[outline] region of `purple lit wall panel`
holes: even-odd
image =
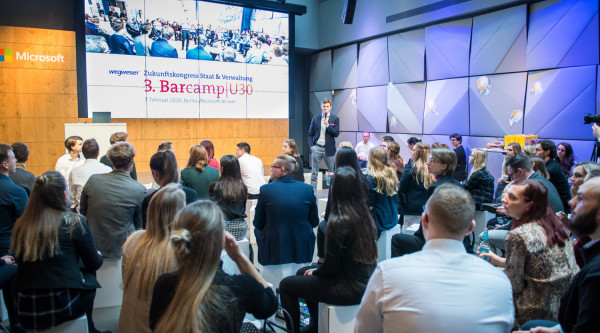
[[[344,141],[348,141],[352,143],[353,147],[355,147],[357,143],[356,132],[352,131],[353,132],[346,132],[340,131],[339,136],[335,139],[336,145],[336,150],[340,143]],[[340,122],[342,122],[342,119],[340,119]]]
[[[357,45],[355,44],[354,44],[333,50],[333,66],[331,80],[332,89],[336,89],[353,88],[357,87],[357,79],[358,75],[357,62]]]
[[[527,56],[527,70],[598,64],[599,59],[598,20],[598,1],[586,0],[571,0],[557,1],[554,0],[531,4],[530,20],[528,33]]]
[[[526,25],[527,19],[527,7],[524,5],[504,10],[487,14],[473,18],[473,29],[471,46],[470,65],[470,75],[477,75],[521,71],[525,70],[527,31]]]
[[[358,131],[358,125],[356,89],[347,89],[345,90],[336,90],[333,98],[332,113],[337,115],[340,119],[340,131]]]
[[[383,37],[365,42],[360,44],[359,49],[358,74],[358,86],[361,87],[381,85],[386,85],[389,81],[387,38]]]
[[[392,133],[410,133],[423,134],[423,114],[425,99],[425,90],[426,84],[422,82],[420,83],[411,83],[399,84],[393,85],[390,89],[388,86],[387,103],[389,131]]]
[[[523,134],[523,112],[524,108],[527,73],[523,73],[506,74],[471,77],[469,87],[470,119],[470,135],[497,136],[501,137],[510,134]]]
[[[428,27],[425,30],[427,80],[433,80],[465,76],[468,76],[469,58],[469,52],[471,32],[472,18],[460,20]]]
[[[424,113],[424,134],[449,134],[455,132],[467,134],[469,130],[468,101],[468,78],[457,78],[452,79],[427,82],[426,95]]]
[[[331,90],[332,63],[331,56],[331,50],[318,53],[312,56],[311,63],[311,73],[309,83],[309,91],[320,91]]]
[[[388,37],[388,47],[390,74],[390,82],[397,83],[423,81],[424,77],[425,53],[425,29],[419,29],[413,31],[392,35]]]
[[[381,132],[386,132],[387,116],[387,96],[387,86],[377,86],[375,87],[357,88],[357,95],[358,117],[358,131]]]
[[[548,70],[529,73],[526,98],[524,130],[524,134],[536,134],[540,137],[551,138],[590,139],[591,134],[589,125],[583,125],[583,117],[585,113],[594,113],[595,109],[596,77],[596,66],[585,66]]]

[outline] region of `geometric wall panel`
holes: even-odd
[[[470,18],[432,26],[425,28],[426,60],[427,76],[427,80],[433,80],[465,76],[468,75],[470,41],[471,35],[472,19]]]
[[[406,133],[423,134],[423,114],[425,99],[425,82],[419,83],[412,83],[396,84],[388,88],[387,100],[388,120],[390,133]]]
[[[469,128],[468,101],[468,78],[455,78],[457,79],[440,80],[427,82],[424,115],[424,134],[450,134],[455,132],[467,135]]]
[[[523,114],[525,99],[527,73],[522,72],[520,73],[506,74],[482,76],[470,77],[469,90],[470,118],[470,135],[492,136],[501,137],[510,134],[523,134]]]
[[[388,89],[387,85],[382,86],[359,88],[357,90],[358,122],[358,131],[379,132],[386,132],[387,118],[386,106],[387,102],[386,94]]]
[[[333,66],[331,80],[331,86],[333,90],[357,87],[357,78],[358,74],[357,63],[357,44],[354,44],[333,50]]]
[[[357,143],[356,132],[352,131],[353,132],[349,132],[339,131],[339,136],[335,138],[336,148],[337,150],[337,148],[341,142],[346,141],[351,143],[353,147],[355,147]],[[340,123],[344,120],[340,119]]]
[[[331,112],[340,118],[339,131],[358,131],[358,118],[356,89],[346,89],[344,90],[336,90],[333,96],[333,103]]]
[[[310,116],[311,118],[322,113],[321,105],[321,101],[325,98],[327,98],[331,100],[332,96],[331,95],[331,91],[326,91],[324,92],[314,92],[310,94],[311,97],[309,102],[309,106]],[[331,114],[335,114],[332,106]]]
[[[331,50],[315,53],[311,60],[311,70],[309,84],[309,91],[320,91],[331,90],[332,65],[331,54]]]
[[[390,73],[390,81],[396,83],[424,81],[425,47],[425,29],[418,29],[411,31],[388,36],[388,46]]]
[[[566,0],[562,1],[548,1],[532,4],[529,22],[527,52],[527,70],[598,64],[599,57],[598,22],[598,1],[593,0]]]
[[[380,85],[386,85],[389,81],[387,39],[388,38],[384,37],[361,43],[359,47],[358,76],[358,86],[362,87]]]
[[[526,99],[524,129],[524,134],[536,134],[541,138],[580,139],[589,139],[591,135],[590,125],[583,125],[583,118],[585,113],[594,113],[595,107],[596,77],[596,66],[583,66],[548,70],[529,73]]]
[[[521,6],[513,7],[505,10],[494,12],[473,18],[473,28],[470,57],[470,76],[496,73],[524,71],[525,69],[527,34],[527,8],[525,4]]]

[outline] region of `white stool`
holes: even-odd
[[[486,211],[475,210],[475,216],[474,218],[476,222],[476,225],[474,230],[475,238],[476,236],[475,243],[479,242],[478,241],[478,235],[480,235],[483,231],[487,224],[487,221],[494,217],[495,217],[495,215]]]
[[[319,219],[323,219],[325,212],[328,200],[328,198],[322,198],[317,200],[318,212]]]
[[[229,256],[225,250],[223,250],[221,255],[221,259],[223,262],[223,269],[226,273],[230,275],[241,274],[237,265]],[[250,243],[248,239],[244,239],[237,242],[237,243],[240,248],[241,252],[245,254],[248,258],[249,254],[249,245]]]
[[[290,276],[295,275],[298,270],[307,264],[287,263],[289,264],[273,265],[269,265],[263,266],[262,275],[264,279],[268,282],[272,284],[275,290],[279,287],[280,281],[286,277]]]
[[[355,318],[358,312],[360,305],[346,306],[336,306],[323,303],[319,303],[319,309],[318,332],[321,333],[342,333],[346,332],[350,333],[354,332]]]
[[[250,241],[251,244],[256,244],[256,241],[254,233],[254,228],[253,223],[255,214],[255,210],[257,203],[258,199],[249,199],[251,200],[247,200],[246,209],[246,213],[247,217],[246,220],[248,224],[248,230],[249,238],[247,235],[247,237]]]
[[[65,322],[48,330],[42,331],[48,333],[88,333],[88,326],[87,317],[85,314],[80,317],[76,319]]]
[[[97,272],[97,279],[101,287],[97,289],[96,295],[94,301],[94,308],[98,308],[118,306],[122,305],[123,292],[122,287],[122,259],[115,259],[105,258],[102,267]]]
[[[377,250],[378,256],[377,261],[378,263],[384,260],[392,258],[391,248],[391,244],[392,236],[396,234],[400,233],[401,230],[399,224],[390,229],[382,232],[377,242]]]
[[[421,219],[421,215],[404,215],[403,233],[406,234],[414,234],[418,229],[420,225]]]

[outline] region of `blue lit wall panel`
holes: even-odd
[[[358,131],[381,132],[386,132],[387,116],[386,108],[387,100],[387,84],[386,86],[382,86],[359,88],[357,90],[358,122]]]
[[[337,148],[341,142],[346,141],[351,142],[354,148],[355,146],[356,148],[357,141],[356,136],[356,132],[352,131],[353,132],[344,132],[340,131],[339,135],[336,139],[335,137],[336,146],[336,150]],[[340,122],[342,121],[340,118]]]
[[[448,134],[456,132],[465,134],[469,133],[468,96],[468,78],[457,78],[452,79],[427,82],[426,95],[424,113],[424,134]]]
[[[598,64],[599,54],[598,27],[598,1],[586,0],[571,0],[557,1],[553,0],[532,4],[530,8],[530,22],[528,32],[527,57],[527,69],[530,70],[572,66]]]
[[[548,70],[529,73],[526,98],[524,130],[524,134],[536,134],[542,138],[590,139],[591,134],[589,125],[583,125],[583,117],[585,113],[594,113],[595,107],[596,79],[596,66],[585,66]]]
[[[477,75],[521,71],[525,70],[527,31],[526,25],[527,21],[527,7],[524,5],[491,13],[473,18],[473,29],[471,46],[470,65],[470,75]]]
[[[433,80],[465,76],[468,76],[470,39],[471,35],[472,18],[461,20],[428,27],[425,30],[426,58],[427,80]]]
[[[413,83],[397,84],[390,87],[388,85],[387,104],[389,131],[392,133],[412,133],[421,134],[423,131],[423,114],[425,99],[425,82]]]
[[[390,82],[397,83],[423,81],[424,77],[425,51],[425,29],[419,29],[413,31],[392,35],[388,37],[388,52],[390,72]]]
[[[331,51],[327,50],[313,55],[311,61],[311,70],[309,84],[309,89],[312,93],[312,91],[320,91],[331,90],[332,64],[331,55]]]
[[[358,75],[357,62],[357,44],[353,44],[337,49],[333,50],[333,66],[331,80],[331,85],[332,89],[338,89],[353,88],[357,87],[357,79]]]
[[[509,134],[523,134],[523,119],[527,73],[523,72],[521,73],[492,75],[471,77],[469,85],[470,121],[470,135],[493,136],[497,136],[502,137]]]
[[[362,87],[380,85],[386,85],[389,81],[387,39],[388,38],[384,37],[365,42],[360,44],[359,49],[358,74],[358,86]]]
[[[336,90],[332,101],[333,103],[331,112],[340,118],[340,131],[358,131],[358,115],[356,89],[346,89],[344,90]]]

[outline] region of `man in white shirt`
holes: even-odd
[[[257,199],[260,192],[260,187],[265,184],[264,175],[264,167],[262,161],[257,157],[250,155],[251,148],[247,142],[241,142],[237,144],[236,155],[238,159],[240,166],[243,181],[248,189],[248,199]]]
[[[359,167],[361,168],[365,168],[367,164],[369,152],[371,149],[375,147],[374,144],[369,141],[370,139],[370,133],[368,132],[363,132],[362,136],[363,140],[363,141],[358,143],[355,148],[355,153],[356,151],[359,161]]]
[[[80,155],[82,148],[83,141],[82,137],[78,136],[71,136],[66,139],[64,144],[66,149],[68,150],[68,153],[60,157],[57,161],[55,168],[55,170],[60,172],[67,181],[69,178],[70,172],[75,168],[83,164],[84,160]]]
[[[426,243],[422,251],[380,262],[368,283],[356,320],[355,332],[434,332],[438,333],[451,332],[475,332],[482,333],[511,332],[514,320],[514,313],[511,284],[504,273],[480,258],[467,254],[462,241],[465,235],[471,233],[475,226],[473,201],[468,192],[450,184],[439,186],[426,204],[422,219],[423,230]]]
[[[79,208],[81,193],[90,176],[96,174],[103,174],[111,172],[113,169],[101,163],[97,159],[99,155],[99,145],[95,139],[87,139],[82,146],[82,152],[85,159],[84,164],[72,170],[68,180],[71,202],[71,208],[79,212]]]

